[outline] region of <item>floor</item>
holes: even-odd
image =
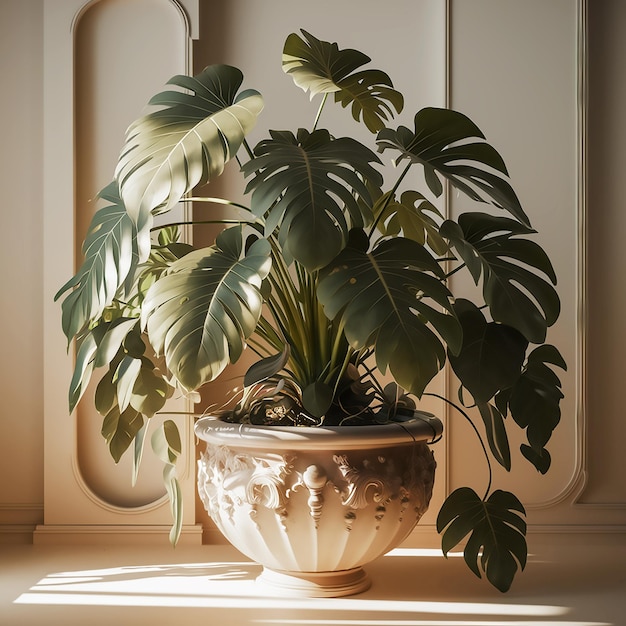
[[[374,583],[368,591],[352,597],[333,599],[293,599],[269,595],[254,583],[261,569],[228,546],[171,547],[0,545],[0,625],[89,626],[192,625],[322,626],[626,626],[626,534],[604,535],[553,535],[529,536],[531,553],[528,565],[507,594],[502,594],[469,573],[459,553],[444,559],[438,550],[399,548],[366,568]]]

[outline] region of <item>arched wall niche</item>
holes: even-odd
[[[44,3],[44,133],[45,155],[44,187],[46,232],[54,241],[55,253],[45,256],[52,261],[45,266],[46,305],[60,285],[76,271],[82,259],[80,246],[95,209],[101,206],[95,196],[110,182],[127,126],[141,113],[148,100],[173,74],[191,72],[191,37],[197,33],[198,0],[178,2],[174,0],[60,0],[53,8]],[[36,543],[92,540],[113,535],[118,540],[149,541],[154,534],[167,534],[172,521],[161,478],[162,468],[147,455],[135,487],[131,487],[131,454],[125,454],[118,466],[113,463],[100,434],[102,419],[87,400],[69,417],[65,391],[71,376],[72,363],[61,363],[55,355],[62,341],[58,333],[58,302],[45,311],[46,362],[45,399],[45,447],[44,524],[35,530]],[[197,542],[202,538],[194,524],[195,482],[192,427],[189,419],[180,418],[184,449],[189,450],[179,468],[186,512],[182,540]],[[179,400],[167,408],[172,411],[186,411],[186,403]]]
[[[77,268],[82,257],[81,247],[95,208],[104,204],[95,197],[97,193],[110,182],[127,127],[142,110],[152,94],[174,74],[188,70],[186,45],[188,26],[179,5],[168,0],[98,0],[87,5],[73,23],[74,39],[75,220]],[[123,508],[145,507],[160,500],[165,494],[158,463],[151,454],[145,454],[136,485],[132,488],[129,480],[132,470],[131,454],[125,454],[117,465],[113,463],[100,433],[102,419],[93,406],[93,384],[77,408],[77,467],[88,489],[106,503]],[[170,410],[185,411],[184,402],[174,402]],[[142,36],[141,31],[146,22],[149,14],[149,36]]]
[[[502,3],[495,0],[478,0],[470,6],[458,0],[451,0],[451,107],[469,114],[503,155],[514,186],[533,226],[538,230],[537,240],[547,251],[555,267],[562,313],[557,324],[549,330],[548,341],[556,345],[568,364],[567,372],[558,371],[565,396],[561,405],[562,418],[548,446],[553,459],[549,472],[544,477],[520,455],[519,447],[525,440],[524,433],[511,428],[512,469],[510,473],[497,465],[493,466],[495,486],[514,491],[530,512],[529,519],[545,522],[561,519],[565,509],[572,505],[585,479],[584,450],[585,298],[585,225],[586,214],[583,153],[586,109],[586,0],[559,0],[549,5],[540,1]],[[464,470],[473,457],[480,454],[464,424],[457,424],[451,438],[451,484],[459,486],[465,481]],[[539,159],[532,153],[540,140],[551,146],[549,159]],[[457,215],[468,208],[462,198],[452,197],[452,214]],[[474,471],[474,480],[487,481],[486,466],[480,462]],[[456,289],[460,281],[455,276],[452,282]]]

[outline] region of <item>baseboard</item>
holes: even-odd
[[[574,524],[570,525],[562,524],[547,525],[543,524],[529,525],[527,531],[527,535],[542,534],[566,534],[564,535],[579,534],[583,535],[594,534],[602,535],[605,534],[622,534],[626,533],[626,524]]]
[[[435,525],[421,524],[423,525],[418,524],[408,537],[403,542],[401,546],[405,548],[441,548],[441,537],[438,533]]]
[[[47,525],[19,524],[0,524],[0,544],[75,545],[104,544],[147,545],[169,542],[170,527],[163,525]],[[585,535],[626,534],[626,525],[529,525],[527,535]],[[178,545],[217,545],[228,543],[218,529],[196,525],[184,525]],[[440,548],[441,538],[434,525],[418,525],[401,545],[407,548]]]
[[[626,534],[626,524],[574,524],[570,525],[562,524],[557,524],[549,525],[544,524],[540,525],[528,525],[527,532],[528,537],[544,535],[552,536],[557,535],[570,536],[575,535],[588,536],[595,535],[599,536],[621,534]],[[441,536],[437,531],[435,525],[422,525],[418,524],[409,536],[402,542],[402,547],[407,548],[441,548]]]
[[[33,541],[33,532],[35,528],[43,519],[43,504],[39,503],[2,503],[0,506],[0,544],[31,544]]]
[[[33,543],[33,533],[36,525],[28,524],[0,524],[0,545],[25,545]]]
[[[204,526],[202,536],[202,543],[206,545],[225,545],[229,543],[222,533],[214,526]]]
[[[109,544],[122,545],[153,545],[157,543],[166,545],[169,541],[170,525],[49,525],[37,525],[33,534],[33,543],[37,545],[105,545]],[[202,545],[202,525],[185,525],[182,529],[178,545]]]

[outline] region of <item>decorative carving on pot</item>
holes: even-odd
[[[235,507],[248,506],[250,518],[254,518],[258,505],[274,510],[282,520],[286,515],[287,486],[284,479],[292,470],[289,460],[281,456],[260,459],[246,454],[239,454],[224,446],[208,446],[198,464],[198,478],[199,494],[204,505],[216,523],[222,515],[232,521]]]
[[[346,482],[345,487],[340,490],[343,502],[347,506],[354,509],[361,509],[366,507],[371,501],[382,502],[390,500],[393,494],[394,487],[389,479],[389,467],[386,463],[385,457],[378,456],[374,459],[366,458],[362,463],[362,468],[358,469],[351,464],[346,455],[334,455],[333,458]],[[399,477],[392,477],[393,482],[397,482]]]
[[[432,493],[435,465],[434,457],[426,444],[420,442],[413,445],[411,459],[399,465],[397,460],[375,453],[365,456],[359,463],[351,461],[348,453],[330,456],[332,463],[328,471],[319,464],[308,464],[299,472],[297,466],[303,464],[297,456],[285,455],[259,455],[243,454],[225,446],[208,445],[199,463],[198,481],[200,497],[212,518],[217,521],[222,515],[232,521],[234,508],[245,505],[251,518],[255,518],[259,507],[270,509],[278,516],[284,529],[288,530],[289,509],[294,495],[301,487],[309,491],[307,503],[315,528],[319,527],[325,504],[324,493],[329,485],[340,498],[341,504],[348,510],[344,515],[346,530],[350,531],[357,517],[355,511],[374,505],[374,517],[379,523],[387,512],[387,507],[392,501],[399,503],[398,518],[400,523],[410,503],[418,520],[427,509]]]
[[[302,475],[302,482],[309,491],[310,495],[307,503],[309,507],[311,517],[313,518],[316,530],[319,526],[319,522],[322,512],[324,501],[323,491],[328,481],[325,471],[317,465],[312,464],[308,466]]]

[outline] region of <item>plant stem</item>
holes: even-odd
[[[475,433],[483,450],[488,469],[488,483],[483,500],[485,501],[491,489],[492,479],[492,468],[489,455],[482,438],[475,424],[468,414],[456,404],[445,397],[435,393],[429,392],[425,392],[423,395],[437,398],[443,401],[463,415]]]
[[[253,220],[249,221],[244,219],[232,219],[226,218],[210,220],[190,220],[177,222],[173,222],[152,227],[151,232],[157,231],[172,226],[182,226],[208,224],[243,224],[253,226],[260,223],[256,215]],[[245,211],[247,214],[252,214],[251,209],[243,204],[216,197],[185,197],[180,200],[181,202],[208,203],[225,205],[235,207]]]
[[[207,224],[236,224],[240,225],[244,224],[248,225],[252,225],[255,223],[239,220],[219,219],[221,220],[194,220],[175,222],[171,222],[164,224],[152,227],[149,231],[153,232],[164,229],[169,227],[178,226],[196,225]]]
[[[314,362],[314,355],[311,350],[310,337],[312,333],[308,331],[307,325],[310,321],[310,316],[303,306],[303,295],[302,290],[307,286],[301,272],[295,271],[295,279],[286,266],[274,236],[269,238],[273,251],[272,271],[268,277],[272,285],[272,291],[267,303],[274,318],[292,349],[290,358],[293,368],[303,375],[301,379],[303,384],[309,381],[310,377],[311,366]],[[296,270],[300,267],[296,263]]]
[[[336,395],[339,384],[351,360],[354,350],[349,347],[345,352],[342,364],[338,372],[334,375],[335,381],[333,389],[333,394]],[[333,352],[333,360],[330,368],[329,369],[329,376],[336,367],[335,362],[338,355]],[[342,338],[342,331],[340,328],[335,339],[335,346],[338,346],[339,342]],[[336,353],[340,352],[337,348]]]
[[[249,158],[252,159],[254,158],[254,154],[247,141],[248,140],[244,138],[243,143],[243,145],[247,153]]]
[[[443,280],[446,280],[452,276],[459,271],[463,269],[466,265],[467,264],[463,263],[458,266],[449,272],[444,276]]]
[[[321,116],[322,111],[327,100],[328,94],[329,93],[324,93],[322,100],[317,112],[314,122],[312,130],[313,133],[316,129]]]
[[[198,202],[218,204],[233,206],[244,210],[249,213],[252,213],[251,209],[245,205],[236,202],[221,198],[215,197],[188,197],[181,199],[181,202]]]
[[[399,186],[411,167],[412,163],[409,161],[405,168],[400,175],[395,183],[383,205],[380,209],[373,223],[368,236],[370,240],[377,226],[377,225],[385,210],[393,198]]]

